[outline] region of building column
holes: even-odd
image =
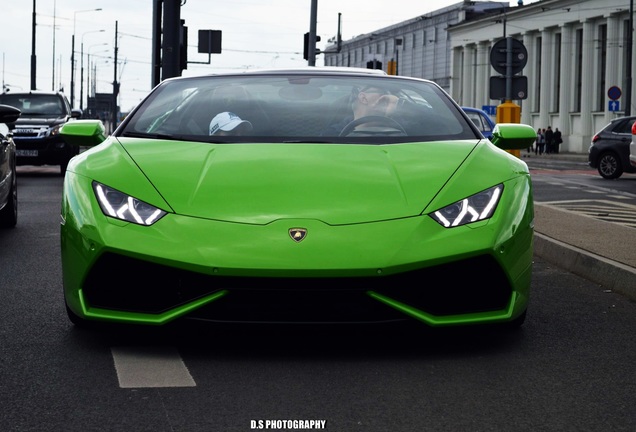
[[[544,128],[550,125],[550,112],[552,105],[551,100],[556,96],[551,94],[552,87],[548,84],[552,82],[553,51],[552,47],[553,43],[553,34],[551,30],[542,29],[541,34],[541,77],[540,90],[539,121],[539,127]]]
[[[520,103],[522,103],[521,116],[521,123],[532,125],[532,113],[536,98],[534,90],[535,86],[536,76],[533,66],[527,64],[521,74],[527,77],[527,98]],[[532,32],[524,32],[522,35],[522,42],[526,48],[529,59],[536,59],[536,55],[534,51],[534,38]]]
[[[480,109],[482,105],[491,105],[489,95],[489,87],[490,71],[491,69],[489,56],[490,52],[490,45],[486,40],[479,43],[477,50],[477,69],[476,107]]]
[[[565,24],[561,26],[561,63],[557,66],[561,68],[559,88],[559,108],[560,130],[563,136],[569,135],[571,132],[570,109],[572,101],[571,96],[573,89],[573,82],[572,78],[573,64],[572,58],[573,52],[572,48],[575,42],[573,29],[570,24]],[[567,145],[565,139],[563,144]]]
[[[616,15],[612,15],[607,18],[607,31],[606,62],[605,81],[607,89],[604,89],[605,95],[610,86],[619,86],[620,84],[619,62],[620,54],[620,44],[614,42],[619,40],[620,28],[620,20]],[[607,123],[612,116],[608,109],[609,97],[602,103],[605,108],[605,119]],[[620,107],[623,109],[626,107],[622,106]]]
[[[473,45],[464,46],[462,74],[462,83],[461,87],[462,89],[461,98],[459,104],[465,106],[472,106],[471,103],[473,99],[474,91],[474,54],[475,50]]]
[[[592,96],[588,91],[595,88],[593,80],[594,62],[594,23],[590,20],[583,21],[583,36],[582,59],[582,75],[581,80],[582,90],[580,115],[581,117],[581,130],[577,132],[580,134],[582,142],[589,142],[594,131],[592,125]]]
[[[449,93],[455,101],[459,101],[461,96],[462,90],[461,73],[460,75],[462,56],[463,48],[459,47],[452,50],[450,62],[451,72],[450,91]]]

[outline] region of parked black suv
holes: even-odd
[[[60,165],[61,174],[65,173],[69,160],[79,153],[79,147],[65,142],[59,134],[59,129],[69,120],[81,117],[81,110],[71,109],[69,102],[63,93],[55,92],[32,91],[28,92],[16,92],[4,93],[0,95],[0,104],[12,106],[19,109],[22,113],[13,132],[13,138],[16,145],[17,165]]]
[[[636,116],[615,118],[606,126],[594,135],[591,144],[589,148],[588,161],[590,167],[596,168],[601,176],[606,179],[614,179],[618,178],[625,172],[632,173],[636,173],[636,167],[631,165],[629,159],[629,148],[632,137],[632,127],[636,120]]]

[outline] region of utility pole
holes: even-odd
[[[153,19],[152,34],[152,44],[151,63],[152,67],[151,76],[151,88],[153,88],[161,82],[161,48],[162,40],[161,42],[162,26],[163,0],[153,0],[153,14],[152,21]]]
[[[31,90],[36,90],[36,29],[36,0],[33,0],[32,25],[32,40],[31,63],[31,80],[30,84]]]
[[[180,29],[181,21],[180,16],[181,0],[163,0],[163,16],[162,69],[162,80],[169,78],[176,77],[181,75],[180,62]]]
[[[118,53],[118,20],[115,23],[115,34],[114,57],[114,76],[113,85],[112,108],[112,130],[114,131],[117,125],[118,121],[118,114],[117,99],[119,91],[119,84],[117,81],[117,75]]]
[[[317,27],[317,0],[311,0],[310,23],[310,27],[308,45],[308,66],[315,66],[316,54],[316,45],[317,37],[316,39]]]

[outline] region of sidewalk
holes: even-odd
[[[535,233],[534,254],[544,260],[600,285],[605,289],[614,291],[636,301],[636,229],[605,221],[547,205],[535,204]],[[566,154],[547,155],[551,159],[559,159],[587,163],[587,154]]]

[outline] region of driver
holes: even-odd
[[[400,99],[386,90],[376,86],[365,86],[355,96],[352,105],[352,113],[338,122],[328,126],[323,132],[323,136],[338,136],[345,126],[354,120],[364,117],[371,116],[389,116],[395,112],[398,108]]]

